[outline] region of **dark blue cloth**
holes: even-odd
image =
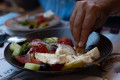
[[[38,0],[40,5],[42,6],[45,11],[50,10],[52,10],[55,14],[59,16],[64,20],[69,20],[70,17],[74,9],[75,3],[76,5],[76,0]]]

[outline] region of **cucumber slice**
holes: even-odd
[[[22,52],[29,42],[26,43],[21,46],[19,44],[15,43],[11,43],[10,48],[11,51],[13,51],[12,56],[20,56]]]
[[[45,45],[48,50],[51,50],[50,46],[46,45]]]
[[[39,70],[40,69],[40,65],[32,63],[26,63],[24,66],[25,69],[34,70]]]
[[[58,38],[56,37],[53,37],[49,38],[44,38],[43,41],[48,43],[57,42],[58,42]]]
[[[48,26],[49,23],[47,22],[43,22],[45,23],[42,23],[37,27],[42,28],[43,28],[47,26]]]
[[[12,56],[18,56],[20,53],[21,46],[19,44],[15,43],[11,43],[10,46],[10,50],[13,51]]]
[[[12,56],[19,56],[20,54],[20,48],[17,48],[13,51]]]
[[[17,49],[20,49],[22,47],[18,44],[13,42],[13,43],[10,44],[10,50],[13,51]]]

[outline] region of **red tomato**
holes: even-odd
[[[39,25],[44,22],[46,22],[46,20],[43,15],[38,15],[37,17],[38,21],[37,19],[37,24]]]
[[[36,45],[31,47],[33,48],[31,52],[32,53],[37,53],[35,52],[44,53],[49,53],[49,51],[46,47],[46,46],[41,43],[39,43]]]
[[[43,14],[40,14],[38,15],[37,16],[38,19],[44,18]]]
[[[19,61],[20,63],[24,64],[32,61],[31,60],[30,54],[25,54],[27,55],[19,56],[15,56],[15,59]]]
[[[32,40],[32,42],[41,42],[41,40],[39,39],[36,39]]]
[[[58,40],[58,43],[62,43],[67,44],[73,47],[73,43],[72,40],[66,37],[62,37],[62,38]]]
[[[40,62],[40,61],[36,59],[32,59],[31,62],[32,63],[38,64],[42,64],[42,62]]]

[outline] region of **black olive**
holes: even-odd
[[[41,63],[40,68],[39,70],[42,71],[50,71],[50,65],[48,64],[42,64]]]
[[[29,50],[29,48],[25,48],[22,52],[22,55],[27,54]]]
[[[32,25],[30,25],[29,28],[32,29],[35,27]]]

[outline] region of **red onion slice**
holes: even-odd
[[[38,44],[39,43],[41,43],[45,45],[50,46],[48,45],[50,44],[45,42],[41,40],[39,41],[33,41],[28,44],[28,47],[34,46]]]
[[[52,51],[54,51],[55,52],[58,46],[58,43],[54,42],[53,43],[49,43],[51,50]]]
[[[55,42],[51,42],[53,43],[49,43],[49,45],[54,46],[58,46],[59,43]]]

